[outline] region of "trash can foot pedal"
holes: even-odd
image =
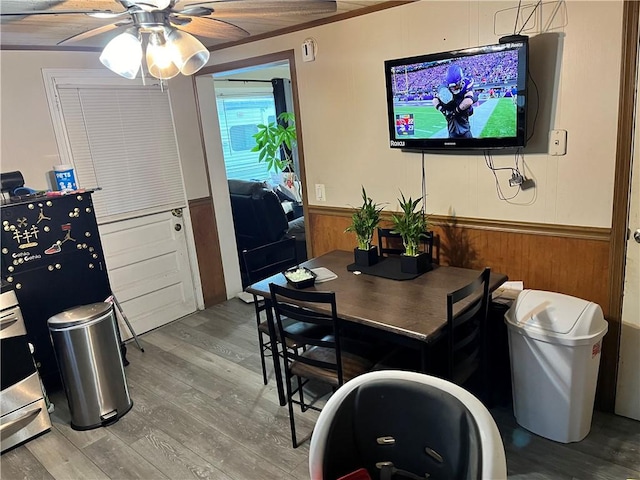
[[[100,416],[102,426],[108,426],[118,421],[118,415],[117,410],[112,410],[112,411]]]

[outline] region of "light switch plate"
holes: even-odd
[[[549,154],[555,156],[560,156],[566,154],[567,144],[567,130],[553,130],[550,132],[549,147]]]

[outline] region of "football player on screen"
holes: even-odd
[[[457,65],[451,65],[448,69],[445,78],[445,84],[440,86],[433,100],[434,107],[444,115],[447,121],[448,130],[450,138],[473,138],[470,127],[469,118],[473,113],[473,105],[477,100],[477,96],[473,90],[473,79],[465,78],[461,67]]]

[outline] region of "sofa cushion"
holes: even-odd
[[[234,226],[238,250],[250,249],[280,240],[285,235],[288,228],[288,223],[286,215],[276,194],[271,190],[265,187],[263,183],[238,180],[228,180]]]
[[[305,232],[304,217],[298,217],[288,223],[288,227],[287,234],[290,236],[294,236],[297,240],[302,241],[306,241]]]
[[[230,194],[245,195],[254,197],[258,197],[262,194],[263,190],[267,188],[265,182],[253,181],[249,181],[234,179],[229,179],[228,182],[229,190]]]

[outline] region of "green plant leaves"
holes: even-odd
[[[367,196],[364,186],[362,188],[362,196],[363,202],[361,207],[356,209],[352,216],[352,224],[346,228],[344,232],[355,232],[358,244],[358,248],[362,250],[370,250],[373,235],[380,221],[380,211],[384,208],[373,202],[373,200]]]
[[[288,112],[283,112],[278,117],[276,122],[271,122],[267,125],[261,124],[257,125],[258,132],[253,135],[256,145],[250,150],[253,152],[260,152],[258,162],[266,162],[268,170],[282,171],[292,164],[291,151],[295,146],[297,139],[295,121],[295,114]],[[284,155],[284,158],[280,158],[279,154]],[[286,146],[286,148],[281,149],[281,146]]]
[[[410,196],[407,200],[401,191],[401,197],[398,201],[402,212],[400,215],[394,214],[392,216],[394,226],[392,232],[401,235],[405,249],[405,255],[414,256],[419,253],[419,248],[420,240],[426,236],[425,233],[427,229],[427,216],[421,211],[416,209],[422,200],[422,197],[413,200]]]

